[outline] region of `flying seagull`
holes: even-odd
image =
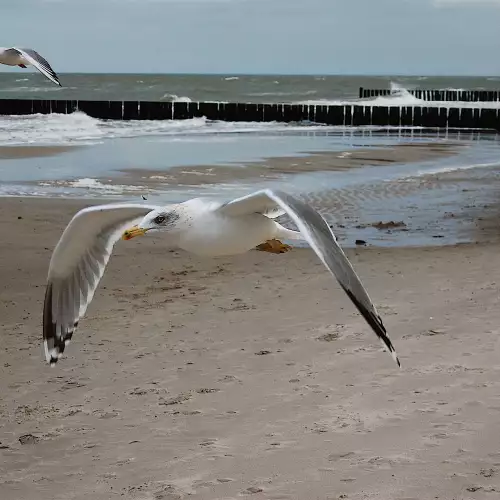
[[[320,214],[299,199],[281,191],[266,189],[226,202],[197,198],[163,207],[159,206],[133,203],[106,204],[85,208],[78,212],[68,224],[54,250],[50,261],[43,313],[43,338],[46,361],[53,366],[59,360],[92,299],[116,243],[121,238],[127,240],[154,231],[164,231],[167,244],[198,255],[209,256],[236,255],[255,249],[275,253],[284,253],[292,248],[279,240],[305,240],[341,286],[399,366],[400,362],[380,316],[329,226]],[[288,213],[300,232],[287,229],[272,219]]]
[[[14,66],[18,66],[22,68],[25,68],[30,65],[34,67],[55,84],[61,86],[57,75],[45,58],[44,58],[33,49],[25,48],[24,49],[12,47],[13,48],[4,48],[0,47],[0,63],[5,65]]]

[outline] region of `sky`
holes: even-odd
[[[500,75],[500,0],[1,0],[2,22],[0,45],[34,48],[44,56],[58,73],[74,72],[121,73],[323,74],[430,75]]]

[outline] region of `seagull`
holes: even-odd
[[[28,66],[33,66],[45,76],[54,83],[61,86],[57,75],[45,58],[42,57],[39,53],[32,49],[26,48],[23,49],[14,47],[10,48],[6,48],[0,47],[0,63],[9,66],[18,66],[25,69]]]
[[[58,362],[92,299],[115,245],[120,239],[127,240],[153,232],[163,232],[168,246],[175,247],[200,256],[211,257],[241,254],[253,249],[278,254],[287,252],[292,248],[280,240],[305,240],[330,273],[336,278],[342,288],[399,366],[400,362],[380,316],[327,222],[316,210],[295,197],[279,190],[265,189],[225,202],[212,199],[194,198],[181,203],[162,206],[133,203],[117,203],[87,207],[77,212],[68,224],[56,245],[50,260],[43,311],[43,340],[46,360],[52,367]],[[286,213],[300,230],[289,230],[274,220]]]

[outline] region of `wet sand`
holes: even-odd
[[[399,371],[355,309],[309,249],[296,249],[282,256],[252,251],[244,256],[207,260],[163,249],[161,234],[119,243],[86,316],[67,351],[67,355],[53,370],[44,363],[40,343],[44,285],[50,254],[66,223],[83,203],[60,200],[0,199],[0,288],[1,341],[0,362],[0,497],[4,500],[107,500],[115,498],[147,500],[256,498],[260,499],[449,500],[453,498],[489,500],[500,493],[500,456],[497,436],[500,432],[499,304],[496,271],[500,266],[498,224],[487,225],[478,244],[430,248],[354,249],[347,252],[379,309],[404,366]]]
[[[190,185],[195,186],[218,183],[259,180],[281,179],[286,175],[316,172],[339,172],[361,167],[409,163],[435,160],[456,154],[464,144],[452,141],[444,142],[438,143],[434,142],[418,143],[404,143],[391,146],[347,149],[343,151],[305,152],[303,156],[289,156],[268,158],[262,161],[248,162],[242,165],[202,165],[195,167],[175,167],[167,170],[127,169],[122,171],[123,175],[114,178],[111,182],[136,185],[140,184],[147,188],[154,189],[163,184],[170,187]],[[100,180],[105,182],[109,177]]]
[[[467,144],[451,140],[443,142],[404,143],[388,146],[350,148],[340,151],[305,151],[302,156],[294,156],[272,157],[253,162],[190,166],[177,166],[161,170],[146,168],[142,165],[134,169],[124,169],[107,172],[106,175],[90,176],[84,169],[80,172],[72,172],[71,177],[52,180],[35,180],[23,181],[28,186],[55,187],[62,189],[75,186],[75,173],[78,178],[90,178],[111,192],[119,186],[119,192],[130,193],[141,191],[145,193],[201,187],[222,184],[252,183],[264,181],[281,180],[297,174],[346,172],[360,167],[400,165],[438,160],[455,155]],[[30,148],[19,148],[19,154],[30,154]],[[3,151],[0,147],[0,160]],[[33,148],[43,151],[45,148]]]
[[[78,146],[0,146],[0,160],[11,159],[37,158],[51,156],[75,150]]]

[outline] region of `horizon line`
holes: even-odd
[[[500,77],[500,75],[490,74],[430,74],[394,73],[390,74],[386,73],[323,73],[319,72],[297,73],[258,73],[254,72],[250,73],[228,72],[199,73],[195,72],[171,72],[167,73],[147,72],[123,72],[117,71],[113,72],[87,71],[58,71],[58,75],[121,75],[119,76],[132,75],[165,76],[256,76],[273,77],[277,76],[296,77],[361,77],[384,78],[400,77],[449,78],[493,78]],[[18,75],[27,74],[17,71],[7,71],[1,70],[0,74],[7,74]],[[29,72],[34,74],[36,72]]]

